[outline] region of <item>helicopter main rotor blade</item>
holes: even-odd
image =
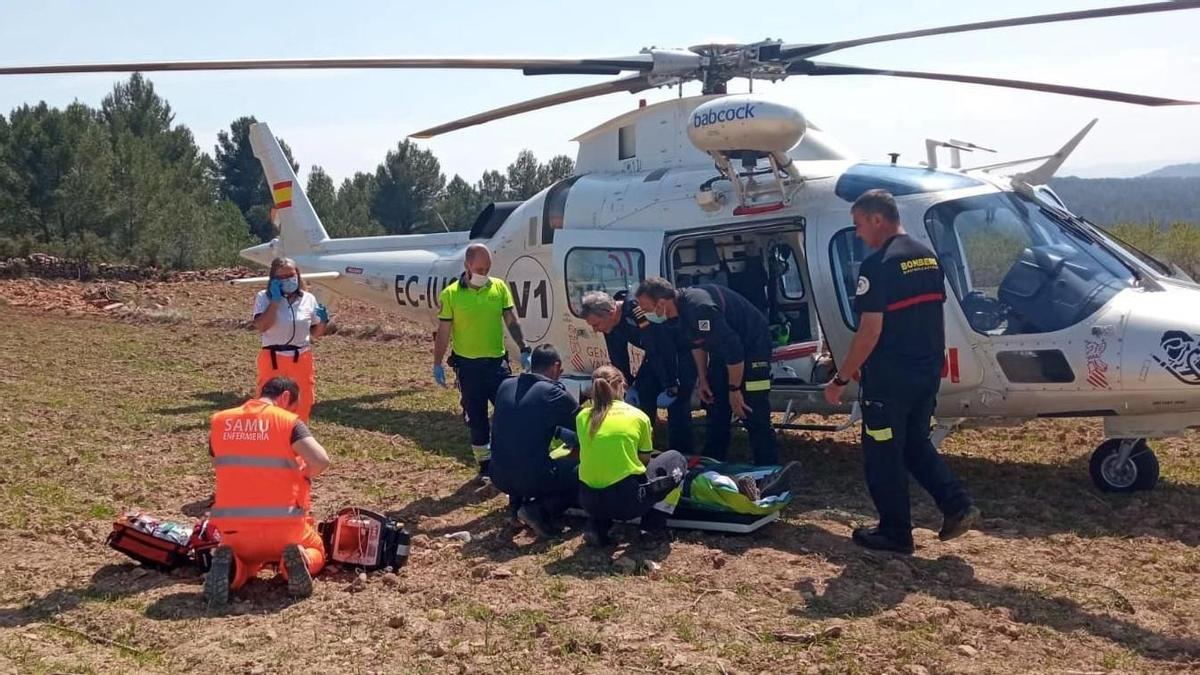
[[[781,45],[778,57],[785,59],[809,58],[839,50],[870,44],[930,36],[1016,26],[1039,24],[1097,18],[1200,8],[1200,0],[1174,0],[1161,2],[1012,18],[939,27],[879,35],[851,40],[805,45]]]
[[[1010,79],[926,72],[877,69],[800,60],[789,67],[789,74],[798,74],[816,76],[843,75],[876,75],[968,83],[1036,91],[1149,106],[1200,105],[1200,102],[1164,98],[1113,91]]]
[[[515,115],[561,104],[619,92],[637,93],[654,86],[645,75],[634,75],[602,83],[559,92],[490,110],[411,134],[412,138],[425,139],[445,133]]]
[[[179,61],[45,65],[25,66],[0,66],[0,75],[15,75],[79,73],[177,71],[274,70],[303,69],[500,69],[528,71],[532,74],[614,74],[624,71],[648,71],[654,68],[654,59],[649,53],[626,57],[612,58],[555,59],[551,58],[401,58],[379,57],[355,58],[277,59]]]

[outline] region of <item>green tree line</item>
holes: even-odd
[[[44,252],[90,262],[119,262],[175,269],[192,269],[236,264],[238,250],[276,236],[270,220],[271,197],[262,169],[251,148],[248,131],[255,117],[240,117],[219,134],[211,155],[202,151],[188,127],[175,123],[171,107],[142,75],[136,74],[117,84],[97,109],[76,101],[61,110],[43,103],[18,107],[0,118],[0,258]],[[337,186],[321,167],[313,166],[305,190],[332,237],[365,236],[468,229],[481,208],[491,201],[527,199],[549,185],[573,174],[573,160],[560,154],[541,164],[531,152],[523,150],[505,171],[490,170],[473,184],[456,174],[447,181],[436,156],[403,139],[373,172],[358,172]],[[299,167],[282,138],[281,147],[296,171]]]

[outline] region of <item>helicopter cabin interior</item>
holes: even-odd
[[[823,346],[815,307],[810,302],[808,274],[803,261],[803,235],[800,222],[786,221],[775,226],[756,224],[753,228],[727,232],[709,231],[685,234],[672,238],[667,245],[668,275],[678,287],[712,284],[728,287],[745,297],[767,316],[773,348],[772,381],[775,386],[809,386],[825,382],[828,378],[832,364]]]

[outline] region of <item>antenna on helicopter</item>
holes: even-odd
[[[434,212],[437,217],[443,226],[444,229],[447,233],[451,231],[448,225],[444,219],[440,214],[440,213],[435,210]]]

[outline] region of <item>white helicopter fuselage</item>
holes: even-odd
[[[1200,287],[1160,275],[1113,242],[1057,224],[1007,176],[858,162],[836,142],[809,124],[800,143],[775,159],[792,165],[739,182],[716,172],[713,157],[688,141],[693,112],[706,104],[744,105],[745,96],[680,98],[633,111],[581,135],[576,175],[491,218],[480,218],[471,232],[329,240],[301,190],[290,188],[286,207],[276,191],[281,237],[242,254],[262,264],[279,255],[290,255],[321,290],[360,300],[435,328],[439,291],[462,272],[464,247],[472,240],[487,244],[493,253],[492,275],[509,282],[527,342],[556,344],[565,359],[568,381],[579,387],[608,356],[604,340],[578,316],[579,299],[586,290],[628,291],[646,276],[662,275],[682,284],[714,281],[754,288],[766,269],[768,309],[784,327],[773,366],[773,404],[789,413],[846,411],[824,403],[819,356],[845,357],[853,334],[852,285],[864,252],[854,238],[849,209],[855,196],[871,186],[892,189],[908,232],[938,253],[948,277],[945,322],[947,353],[937,411],[938,418],[1008,420],[1036,417],[1104,417],[1109,437],[1134,438],[1178,434],[1200,421]],[[297,181],[265,124],[252,128],[252,141],[273,186]],[[1018,242],[1020,231],[1044,234],[1045,240]]]

